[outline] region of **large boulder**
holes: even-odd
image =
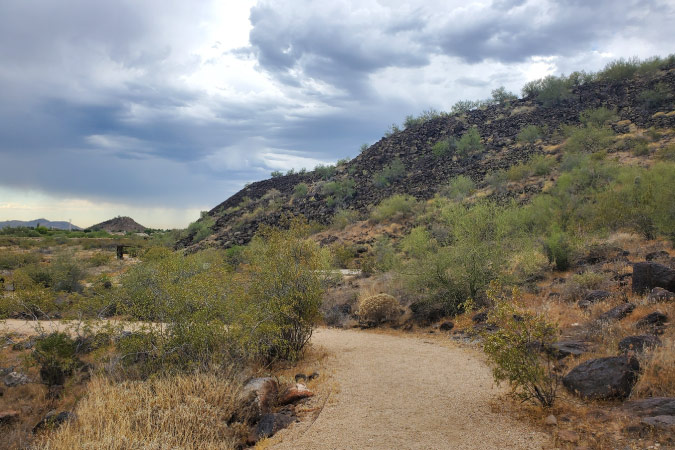
[[[627,316],[635,309],[635,305],[631,303],[624,303],[609,310],[602,314],[598,317],[598,321],[609,322],[621,320]]]
[[[635,336],[629,336],[621,340],[618,345],[619,350],[623,352],[633,351],[639,353],[651,348],[661,345],[661,341],[655,336],[651,335],[637,335]]]
[[[563,385],[570,391],[584,398],[591,399],[623,399],[628,397],[633,387],[637,381],[640,367],[637,359],[633,357],[619,356],[594,359],[585,362],[576,367],[563,377]]]
[[[675,270],[658,263],[648,261],[633,264],[632,287],[633,292],[640,293],[650,290],[656,287],[660,287],[675,293]]]

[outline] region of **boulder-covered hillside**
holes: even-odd
[[[378,203],[395,194],[408,194],[418,199],[430,199],[456,176],[469,176],[478,187],[487,187],[490,175],[525,161],[538,154],[561,158],[556,152],[566,137],[566,130],[581,124],[581,114],[585,111],[603,107],[616,113],[609,127],[618,136],[624,135],[626,143],[637,130],[672,129],[675,124],[672,89],[675,85],[675,68],[672,63],[647,75],[638,73],[625,79],[604,79],[600,77],[585,83],[567,77],[565,87],[549,98],[534,94],[522,98],[493,103],[454,114],[439,113],[409,121],[404,129],[391,132],[350,161],[340,161],[336,166],[320,167],[312,171],[282,175],[250,184],[202,216],[177,246],[196,250],[208,246],[229,247],[247,243],[261,224],[277,224],[288,215],[303,215],[311,221],[328,225],[339,210],[363,218]],[[501,200],[511,197],[524,202],[534,193],[541,191],[547,180],[539,180],[506,189],[486,189],[485,196]],[[538,136],[522,136],[526,127],[533,125],[544,131]]]
[[[116,232],[144,232],[147,228],[140,224],[130,217],[116,217],[92,226],[88,229],[95,231],[105,231],[113,233]]]

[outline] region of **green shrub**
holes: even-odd
[[[483,147],[480,136],[477,127],[472,127],[465,133],[462,136],[457,143],[457,152],[459,155],[464,157],[470,154],[475,153],[481,151]]]
[[[613,140],[614,133],[609,128],[588,127],[574,128],[564,145],[565,152],[595,153],[609,148]]]
[[[444,139],[435,143],[432,147],[432,152],[434,156],[438,157],[442,157],[450,154],[455,147],[456,143],[453,139]]]
[[[598,73],[598,78],[605,81],[614,82],[622,81],[633,77],[637,72],[640,66],[640,61],[636,56],[628,59],[621,58],[608,63],[603,70]]]
[[[380,172],[376,173],[373,179],[373,182],[376,187],[385,187],[398,180],[405,176],[405,167],[403,163],[400,158],[395,158],[391,163],[383,167],[383,168]]]
[[[276,171],[272,171],[270,175],[271,175],[272,178],[277,178],[283,176],[283,172],[282,172],[278,170],[274,170]]]
[[[491,98],[494,103],[501,105],[507,104],[513,101],[517,100],[517,96],[510,92],[506,91],[505,87],[502,86],[498,88],[491,91]]]
[[[296,198],[303,198],[307,196],[309,189],[307,184],[305,183],[300,183],[296,185],[295,184],[293,196]]]
[[[507,171],[503,170],[496,170],[486,175],[485,180],[486,184],[494,189],[495,192],[500,192],[505,190],[506,185],[508,178]]]
[[[562,271],[567,270],[571,264],[572,252],[572,247],[566,234],[562,232],[554,232],[544,241],[544,251],[550,263],[554,263],[557,270]]]
[[[555,158],[550,158],[543,155],[535,155],[529,160],[528,164],[531,168],[532,173],[536,176],[541,176],[550,174],[551,170],[555,166],[556,162]]]
[[[343,243],[336,243],[331,245],[330,249],[334,266],[341,269],[346,269],[350,268],[350,264],[356,256],[356,251],[354,247]]]
[[[535,125],[528,125],[522,129],[518,135],[518,141],[522,143],[533,143],[542,138],[543,134],[541,128]]]
[[[363,298],[360,302],[358,308],[358,316],[362,321],[372,323],[376,325],[393,319],[398,314],[400,306],[397,300],[392,295],[383,293]]]
[[[370,217],[376,222],[381,222],[385,220],[396,219],[400,219],[411,214],[417,202],[415,198],[409,195],[396,194],[384,200],[376,207],[372,210]]]
[[[509,181],[516,182],[526,178],[530,176],[531,172],[530,171],[530,167],[526,164],[520,163],[510,167],[506,172],[506,176]]]
[[[318,176],[324,180],[328,180],[334,176],[336,172],[336,170],[335,166],[329,165],[322,165],[320,164],[315,167],[314,171]]]
[[[35,348],[32,353],[32,357],[40,367],[40,375],[43,381],[49,386],[56,385],[63,385],[65,380],[80,363],[76,356],[76,346],[74,341],[65,333],[52,333],[44,337],[38,339],[35,344]]]
[[[364,153],[370,146],[366,143],[364,143],[360,146],[359,151],[360,153]]]
[[[642,103],[646,109],[653,110],[658,109],[663,106],[667,106],[672,101],[673,97],[672,89],[666,83],[660,82],[655,85],[653,89],[646,90],[641,93],[639,97]]]
[[[328,206],[332,206],[336,205],[340,206],[344,206],[347,201],[355,195],[355,181],[350,179],[344,179],[346,180],[329,182],[322,186],[322,193],[328,197],[327,202]]]
[[[113,255],[106,253],[100,252],[93,255],[89,258],[87,262],[89,266],[94,267],[99,267],[104,266],[110,263],[113,259]]]
[[[675,162],[675,144],[671,144],[660,148],[655,152],[655,157],[660,160],[665,161]]]
[[[416,117],[412,115],[408,115],[405,119],[404,124],[405,129],[420,125],[426,122],[437,118],[444,117],[446,114],[438,111],[432,108],[424,111]]]
[[[615,110],[604,107],[593,109],[587,109],[580,114],[580,120],[585,126],[602,127],[618,120],[618,117]]]
[[[545,107],[551,107],[559,105],[566,100],[571,97],[571,93],[569,83],[565,79],[549,76],[542,80],[541,89],[537,95],[537,100]]]
[[[475,184],[472,179],[464,175],[460,175],[453,178],[448,185],[442,188],[439,193],[443,196],[455,201],[461,201],[470,195],[475,189]]]
[[[392,123],[389,128],[385,131],[384,136],[388,138],[389,137],[393,136],[395,134],[399,133],[401,130],[397,124],[396,123]]]
[[[197,221],[190,224],[187,229],[188,236],[192,236],[192,242],[197,243],[203,240],[209,236],[212,232],[212,228],[215,224],[215,218],[209,215],[208,211],[202,211],[200,214],[200,219]]]
[[[357,211],[345,209],[339,209],[333,216],[331,223],[333,228],[341,230],[345,228],[349,225],[359,220],[359,214]]]
[[[484,333],[484,350],[493,365],[493,376],[497,382],[507,381],[513,393],[524,401],[531,401],[545,408],[554,406],[560,381],[560,374],[556,356],[548,350],[558,337],[558,332],[555,326],[547,321],[545,313],[533,314],[518,306],[518,293],[515,289],[510,297],[498,295],[494,286],[487,294],[495,307],[489,313],[489,322],[497,325],[498,329],[492,333]]]
[[[0,253],[0,270],[13,270],[24,266],[38,263],[41,259],[39,254],[31,252],[18,252],[4,251]]]
[[[452,114],[461,115],[473,110],[478,109],[486,105],[482,100],[473,101],[475,100],[460,100],[453,105],[451,109]]]

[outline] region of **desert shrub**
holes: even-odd
[[[546,256],[539,251],[532,249],[525,249],[512,255],[510,261],[511,275],[512,273],[514,279],[520,282],[531,282],[537,279],[546,271],[549,262]]]
[[[368,151],[369,145],[366,143],[362,143],[359,149],[360,154],[361,153],[364,153],[367,149]]]
[[[373,182],[376,187],[383,187],[388,186],[395,181],[399,180],[405,176],[405,167],[403,163],[400,158],[396,158],[389,164],[384,166],[382,170],[374,175]]]
[[[40,375],[43,381],[50,386],[55,385],[63,385],[65,380],[80,363],[76,356],[76,346],[74,341],[65,333],[53,333],[36,340],[35,347],[31,355],[35,362],[39,365]]]
[[[246,261],[245,254],[245,246],[235,245],[225,250],[225,261],[231,266],[235,268]]]
[[[593,153],[608,149],[611,145],[614,134],[611,129],[603,127],[601,128],[590,126],[572,129],[564,145],[565,152],[574,152]]]
[[[331,224],[333,228],[341,230],[345,228],[349,225],[359,220],[359,214],[356,210],[342,209],[338,209],[331,220]]]
[[[197,221],[192,223],[188,226],[187,231],[188,235],[192,236],[192,242],[196,243],[201,241],[208,237],[212,232],[212,228],[215,224],[215,218],[210,216],[207,211],[202,211],[200,214],[200,219]]]
[[[282,172],[278,170],[274,170],[276,171],[272,171],[270,174],[272,178],[277,178],[283,176],[283,172]]]
[[[219,449],[224,448],[237,448],[243,444],[247,436],[249,427],[245,423],[250,417],[251,412],[247,406],[247,399],[242,393],[242,382],[235,373],[213,370],[183,375],[157,377],[144,381],[124,381],[119,383],[100,376],[93,377],[87,388],[87,395],[78,401],[75,411],[76,418],[67,425],[41,437],[37,447],[46,450],[64,450],[76,448],[100,448],[119,449],[132,447],[145,448]]]
[[[346,180],[328,182],[322,186],[322,193],[328,197],[327,202],[328,206],[333,206],[335,205],[342,206],[351,198],[355,195],[355,182],[351,179],[344,179]]]
[[[397,300],[392,295],[382,293],[376,295],[363,298],[359,303],[358,310],[358,315],[361,320],[365,322],[370,322],[375,324],[379,324],[393,319],[399,311],[400,306]]]
[[[385,236],[381,236],[376,239],[371,252],[364,257],[361,264],[361,270],[367,274],[372,274],[376,272],[387,272],[393,269],[397,263],[396,253],[390,239]]]
[[[450,154],[453,150],[456,144],[454,140],[448,139],[444,139],[437,142],[433,145],[431,149],[434,156],[438,157],[442,157]]]
[[[546,107],[552,107],[560,104],[571,96],[570,85],[570,81],[562,77],[548,76],[547,77],[529,82],[524,85],[522,89],[522,93],[524,97],[536,97],[537,101],[541,103]]]
[[[486,175],[485,179],[485,183],[489,186],[493,188],[495,192],[501,192],[505,190],[506,184],[508,180],[507,170],[497,170],[493,171]]]
[[[52,275],[52,287],[55,291],[72,292],[78,292],[82,290],[81,282],[84,278],[85,273],[80,263],[75,260],[72,255],[64,254],[56,257],[50,265],[50,271]]]
[[[439,194],[452,200],[460,201],[470,195],[475,189],[475,184],[472,179],[464,175],[460,175],[453,178],[448,185],[441,188]]]
[[[451,108],[451,113],[459,115],[464,114],[470,111],[481,108],[485,104],[479,100],[476,101],[472,100],[460,100],[455,103]]]
[[[397,124],[396,123],[392,123],[386,131],[385,130],[384,136],[388,138],[400,132],[401,130]]]
[[[491,98],[494,103],[502,105],[507,104],[513,101],[517,100],[517,96],[511,92],[507,91],[504,86],[498,88],[491,91]]]
[[[484,334],[484,350],[493,365],[493,376],[497,382],[507,381],[511,387],[513,394],[525,401],[531,401],[545,408],[551,408],[556,400],[560,379],[556,356],[544,350],[554,343],[558,335],[557,328],[547,321],[544,313],[535,314],[525,310],[519,306],[518,291],[514,290],[510,296],[499,295],[494,285],[487,293],[494,307],[489,314],[489,321],[499,327],[496,332]]]
[[[41,259],[39,254],[31,252],[19,252],[3,251],[0,255],[0,270],[13,270],[31,264],[37,264]]]
[[[302,198],[307,196],[308,192],[309,189],[307,184],[305,183],[300,183],[296,185],[295,184],[293,195],[296,198]]]
[[[636,139],[631,142],[631,153],[636,156],[646,156],[650,154],[650,149],[648,144],[645,139]]]
[[[465,133],[462,136],[457,143],[457,153],[461,156],[466,156],[473,153],[481,151],[483,147],[479,133],[477,127],[472,127]]]
[[[421,114],[417,116],[409,115],[405,118],[404,124],[404,128],[407,129],[414,126],[420,125],[428,121],[445,116],[446,114],[438,111],[432,108],[428,109],[429,110],[424,110]]]
[[[605,66],[605,68],[598,73],[598,78],[605,81],[614,82],[622,81],[632,77],[636,74],[640,66],[640,61],[636,56],[628,59],[621,58],[610,62]]]
[[[542,138],[543,134],[541,128],[535,125],[527,125],[520,131],[517,138],[519,142],[524,143],[533,143]]]
[[[336,170],[335,166],[331,165],[322,165],[320,164],[315,167],[314,171],[321,179],[326,180],[330,179],[331,178],[335,175],[336,171]]]
[[[665,83],[662,82],[658,83],[651,89],[646,90],[641,93],[639,97],[642,103],[646,109],[652,110],[660,108],[660,107],[668,104],[673,98],[672,89]]]
[[[164,258],[169,257],[173,255],[173,251],[165,247],[152,247],[147,249],[143,255],[141,255],[141,260],[147,262],[160,260]]]
[[[563,271],[568,269],[571,263],[572,255],[572,246],[568,237],[565,233],[558,231],[549,235],[544,242],[544,251],[550,263],[555,264],[556,270]]]
[[[665,161],[675,162],[675,144],[670,144],[658,149],[655,153],[655,157],[660,160]]]
[[[675,393],[675,340],[671,337],[663,339],[663,345],[659,346],[652,350],[648,358],[645,358],[641,376],[632,394],[641,397],[672,397]]]
[[[315,325],[320,318],[319,308],[324,290],[323,277],[325,261],[317,244],[307,238],[309,226],[295,219],[287,231],[262,226],[246,252],[248,263],[235,275],[233,287],[237,306],[237,323],[232,325],[230,331],[245,355],[256,356],[266,360],[277,359],[297,359],[311,336]]]
[[[352,246],[341,243],[334,243],[330,248],[331,253],[333,257],[333,264],[334,266],[342,269],[346,269],[350,267],[350,263],[353,261],[356,256],[356,249]]]
[[[585,290],[589,290],[598,289],[602,287],[606,284],[607,280],[606,276],[600,273],[595,272],[591,271],[587,271],[580,274],[576,274],[571,277],[571,282],[577,285],[580,289]]]
[[[531,173],[530,168],[526,163],[520,163],[510,167],[506,172],[506,176],[509,181],[516,182],[529,177]]]
[[[610,123],[617,121],[618,117],[615,110],[604,107],[593,109],[587,109],[580,113],[580,122],[586,126],[602,127]]]
[[[556,163],[555,159],[547,157],[543,155],[535,155],[529,160],[528,164],[531,169],[531,173],[536,176],[541,176],[549,174]]]
[[[94,267],[99,267],[104,266],[109,263],[113,260],[113,256],[108,253],[99,252],[93,255],[89,258],[87,262],[89,266]]]
[[[370,216],[373,221],[379,222],[396,218],[399,219],[408,216],[413,210],[417,202],[415,198],[409,195],[397,194],[384,200],[372,210]]]

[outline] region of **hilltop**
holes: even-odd
[[[318,167],[312,172],[291,173],[252,183],[205,214],[188,230],[190,234],[179,242],[178,247],[212,246],[229,247],[248,243],[261,224],[279,224],[284,217],[302,215],[311,221],[326,225],[331,223],[336,213],[363,219],[375,205],[395,194],[411,195],[418,200],[429,200],[453,179],[461,175],[468,177],[479,187],[488,188],[491,175],[526,162],[536,155],[550,155],[560,159],[559,146],[564,140],[566,127],[581,126],[581,112],[602,107],[616,113],[610,131],[628,138],[637,131],[655,127],[669,129],[675,124],[675,116],[670,111],[672,95],[651,102],[644,93],[670,89],[675,85],[675,71],[671,60],[669,65],[648,75],[637,75],[621,79],[598,79],[584,83],[576,79],[561,77],[568,84],[567,91],[551,99],[542,98],[541,87],[530,89],[527,96],[475,106],[469,105],[455,114],[434,113],[411,120],[403,130],[395,129],[353,159],[340,161],[336,166]],[[543,189],[546,179],[502,189],[486,189],[483,193],[488,197],[502,201],[513,198],[523,201]],[[460,150],[455,147],[464,135],[476,132],[477,141]],[[536,127],[540,134],[533,139],[522,138],[526,127]]]
[[[19,227],[27,227],[34,228],[38,226],[45,227],[50,229],[67,230],[83,230],[80,227],[73,225],[69,222],[65,221],[50,221],[43,218],[27,221],[14,220],[4,221],[0,221],[0,229],[10,227],[14,228]]]
[[[144,232],[147,228],[133,220],[132,218],[124,216],[126,217],[116,217],[114,218],[89,227],[90,230],[97,231],[101,230],[109,232]]]

